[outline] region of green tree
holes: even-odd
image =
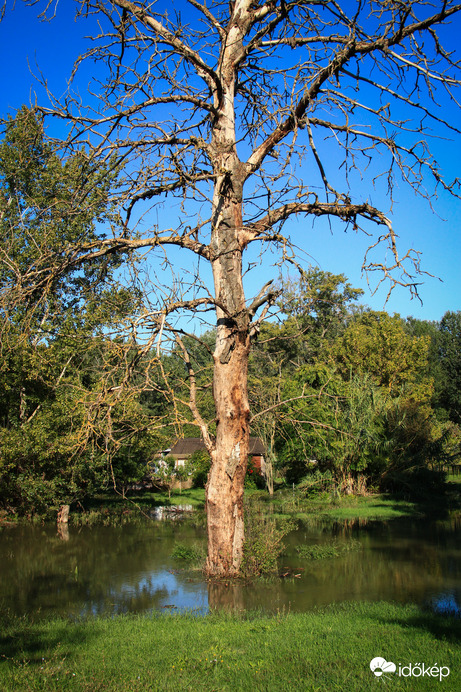
[[[0,503],[17,511],[53,511],[59,504],[77,499],[114,475],[113,460],[117,467],[116,477],[121,481],[122,456],[125,460],[125,479],[132,464],[126,445],[146,444],[146,433],[137,433],[134,421],[138,421],[140,431],[148,429],[139,401],[140,387],[120,401],[120,384],[133,383],[133,373],[141,359],[129,343],[109,340],[106,334],[128,314],[136,314],[138,295],[136,287],[121,286],[112,276],[119,263],[113,258],[96,259],[83,269],[71,269],[51,279],[50,266],[45,266],[47,254],[59,266],[65,244],[84,238],[95,238],[97,225],[114,221],[108,192],[116,173],[95,171],[79,150],[64,163],[46,139],[41,118],[33,110],[22,108],[14,119],[8,119],[0,146],[0,229],[2,238],[0,270],[0,379],[3,395],[0,401]],[[130,408],[130,417],[123,412]]]
[[[64,161],[59,157],[44,133],[43,118],[37,111],[23,107],[14,118],[9,117],[4,126],[3,138],[0,144],[0,234],[1,240],[0,295],[8,294],[8,304],[3,300],[0,306],[1,313],[7,322],[28,320],[33,319],[34,339],[61,331],[73,320],[79,325],[82,321],[82,314],[94,324],[101,321],[101,312],[120,312],[114,296],[109,300],[106,282],[120,262],[115,256],[96,258],[80,268],[66,267],[65,248],[70,244],[99,239],[98,224],[112,225],[117,219],[110,201],[110,189],[115,184],[116,173],[110,164],[102,168],[93,164],[81,148]]]
[[[396,314],[392,317],[385,313],[350,311],[343,321],[344,326],[333,340],[324,339],[317,359],[293,370],[288,369],[279,380],[278,399],[282,402],[276,423],[278,455],[285,468],[287,482],[296,482],[317,468],[333,472],[338,483],[345,488],[352,488],[360,474],[376,485],[383,484],[402,471],[411,467],[424,468],[435,460],[435,449],[443,457],[444,453],[440,443],[444,434],[431,409],[432,381],[428,369],[429,335],[409,333],[407,325]]]
[[[437,355],[439,360],[441,376],[438,391],[438,396],[440,404],[447,412],[450,420],[461,426],[461,311],[445,313],[440,322],[436,341]]]
[[[252,432],[263,440],[266,450],[266,484],[271,495],[274,488],[274,475],[283,462],[286,469],[288,482],[295,482],[307,472],[306,459],[318,458],[319,454],[313,449],[314,441],[318,441],[318,428],[307,444],[306,424],[297,423],[296,402],[300,402],[298,408],[303,407],[302,398],[314,399],[318,394],[320,387],[315,394],[315,373],[320,363],[326,360],[328,352],[327,346],[344,330],[351,315],[352,306],[364,292],[351,286],[344,275],[335,275],[315,267],[303,273],[298,281],[291,280],[282,284],[279,308],[285,317],[281,323],[267,323],[262,325],[258,340],[254,347],[250,358],[249,375],[249,396],[253,415],[251,420]],[[300,368],[307,378],[300,384]],[[313,426],[317,420],[317,411],[312,422]],[[314,407],[311,401],[311,412]]]
[[[189,459],[192,471],[193,486],[199,488],[204,488],[208,479],[208,476],[210,468],[210,458],[208,453],[204,450],[196,450]]]
[[[332,352],[332,357],[344,379],[366,373],[370,374],[376,384],[384,389],[391,395],[396,396],[402,394],[402,388],[406,388],[407,394],[426,401],[431,395],[432,385],[430,381],[421,382],[419,376],[427,367],[427,359],[430,342],[429,336],[411,336],[406,332],[405,323],[396,313],[392,316],[385,312],[366,311],[354,319],[334,345]]]
[[[352,307],[364,293],[362,289],[354,288],[348,281],[344,274],[335,275],[330,272],[321,270],[317,267],[313,267],[302,273],[298,280],[291,280],[283,283],[281,287],[282,297],[279,302],[282,313],[288,316],[284,324],[285,328],[292,322],[296,323],[301,332],[307,336],[305,340],[311,353],[310,360],[323,347],[325,339],[330,341],[343,331],[350,316]],[[310,358],[306,353],[305,358]]]

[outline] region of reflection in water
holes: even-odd
[[[210,581],[208,584],[208,605],[210,609],[239,610],[244,610],[245,606],[244,589],[247,588],[243,581],[234,580],[236,581]]]
[[[150,514],[153,519],[160,520],[173,520],[182,519],[186,516],[194,511],[193,506],[191,505],[178,505],[176,506],[159,506],[155,507],[151,510]]]
[[[0,606],[20,615],[30,613],[70,615],[107,614],[176,609],[195,609],[202,614],[210,608],[306,611],[316,606],[344,600],[390,600],[428,604],[438,612],[460,615],[461,589],[461,546],[458,539],[461,522],[459,515],[448,522],[429,522],[409,519],[384,522],[310,522],[302,524],[286,538],[286,551],[281,564],[281,571],[286,577],[252,582],[206,582],[199,571],[190,571],[170,557],[176,542],[190,545],[205,544],[205,530],[201,522],[181,521],[149,521],[117,527],[70,527],[69,534],[56,536],[56,526],[39,527],[21,526],[0,529]],[[352,540],[360,541],[361,549],[335,558],[319,560],[301,559],[295,548],[301,544],[324,544],[335,540],[338,544]]]
[[[440,614],[461,617],[461,612],[460,599],[455,592],[450,592],[448,593],[443,593],[433,597],[431,603],[431,609],[435,612]]]
[[[62,522],[57,524],[57,534],[60,539],[64,541],[68,541],[69,539],[69,528],[68,523],[62,523]]]

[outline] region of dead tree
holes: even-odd
[[[256,245],[278,251],[280,260],[297,264],[297,254],[284,227],[286,220],[326,217],[373,235],[363,268],[415,292],[420,255],[412,248],[399,255],[391,214],[395,185],[403,181],[428,200],[441,188],[458,195],[458,181],[446,182],[429,146],[431,130],[457,136],[459,130],[439,104],[451,100],[454,109],[459,102],[460,66],[437,32],[445,22],[459,22],[461,6],[451,1],[352,0],[348,4],[330,0],[237,0],[227,3],[216,0],[188,0],[176,8],[174,3],[121,0],[77,0],[77,15],[86,16],[94,31],[92,46],[77,62],[67,96],[39,109],[45,115],[63,120],[70,129],[62,154],[84,149],[88,167],[119,172],[112,196],[123,219],[98,240],[63,249],[54,266],[47,257],[24,273],[22,285],[46,286],[54,275],[103,256],[119,255],[140,260],[148,250],[181,278],[175,245],[197,259],[197,266],[211,266],[213,288],[190,271],[167,289],[158,289],[149,308],[135,318],[149,328],[154,349],[169,332],[181,349],[182,337],[174,316],[179,309],[202,315],[214,310],[216,335],[213,380],[215,421],[210,425],[199,409],[195,368],[183,348],[190,386],[189,408],[207,446],[212,462],[206,492],[208,531],[208,574],[228,577],[239,573],[244,538],[243,489],[249,447],[248,360],[252,339],[275,299],[269,281],[253,299],[244,295],[244,252]],[[84,62],[93,61],[96,81],[84,97],[72,91]],[[389,199],[388,208],[379,208],[369,201],[373,186],[382,186]],[[389,263],[375,257],[378,248],[388,249]],[[85,198],[85,169],[83,165],[81,200]],[[168,204],[169,216],[156,210]]]

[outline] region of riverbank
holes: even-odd
[[[266,490],[245,489],[245,498],[267,508],[268,513],[276,517],[290,517],[301,520],[315,516],[324,519],[341,520],[345,519],[384,520],[405,517],[433,516],[461,509],[461,476],[450,476],[438,492],[429,493],[424,499],[407,499],[387,493],[372,493],[364,495],[339,495],[327,492],[307,496],[304,490],[295,486],[291,488],[281,487],[270,497]],[[93,510],[104,507],[114,510],[124,508],[128,510],[138,509],[145,510],[155,506],[189,506],[196,510],[205,509],[205,490],[201,488],[191,488],[180,491],[133,494],[126,499],[112,495],[102,496],[94,500],[90,506]]]
[[[316,497],[307,497],[296,489],[280,489],[271,498],[265,490],[246,491],[246,498],[265,507],[272,516],[289,517],[303,519],[315,516],[334,520],[353,519],[386,520],[405,517],[417,517],[434,514],[434,510],[438,508],[444,512],[461,508],[461,483],[447,483],[444,497],[435,497],[425,503],[407,500],[388,494],[352,495],[334,496],[327,493]],[[184,490],[181,494],[175,493],[169,498],[165,495],[152,495],[133,500],[141,507],[153,502],[157,505],[174,506],[189,505],[196,509],[203,509],[205,504],[205,491],[201,489]]]
[[[461,476],[450,478],[440,493],[423,502],[412,501],[388,494],[350,495],[339,496],[327,493],[307,497],[299,488],[279,488],[271,498],[265,490],[246,489],[246,499],[256,503],[274,517],[290,517],[295,519],[306,520],[315,517],[322,519],[341,520],[379,520],[383,521],[402,517],[447,516],[449,512],[461,510]],[[133,493],[125,497],[111,493],[101,493],[81,504],[72,507],[69,519],[71,525],[114,524],[123,524],[154,517],[155,509],[183,507],[190,510],[205,510],[205,490],[200,488],[192,488],[170,492],[147,492]],[[50,517],[34,516],[22,519],[17,516],[4,513],[0,515],[0,526],[23,521],[30,523],[41,523]]]
[[[260,511],[278,519],[289,518],[304,521],[315,519],[338,521],[349,519],[354,520],[386,520],[404,517],[418,517],[426,515],[425,509],[418,504],[384,495],[356,496],[345,496],[338,498],[306,498],[301,495],[293,496],[292,492],[285,491],[271,497],[264,491],[254,491],[247,494],[247,500],[257,505]],[[160,510],[172,517],[193,517],[196,522],[202,517],[204,523],[205,492],[201,489],[191,489],[178,493],[172,493],[170,497],[162,494],[146,493],[129,498],[103,496],[94,499],[84,509],[80,508],[70,513],[69,523],[76,526],[101,524],[110,525],[122,525],[144,520],[148,518],[157,518]],[[42,521],[38,517],[32,521]]]
[[[363,603],[334,605],[318,611],[301,614],[282,613],[274,617],[246,614],[213,613],[205,617],[186,615],[121,616],[72,622],[66,620],[34,621],[21,618],[3,621],[0,639],[0,687],[3,692],[58,691],[99,692],[184,691],[247,691],[290,692],[294,690],[368,692],[371,685],[386,682],[397,690],[461,690],[461,620],[439,616],[410,605]],[[396,665],[396,671],[385,680],[377,678],[370,670],[370,660],[380,656]]]

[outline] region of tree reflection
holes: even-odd
[[[245,610],[245,604],[244,591],[245,585],[241,582],[236,580],[234,581],[208,581],[208,603],[210,609],[222,609],[230,611],[237,610]]]

